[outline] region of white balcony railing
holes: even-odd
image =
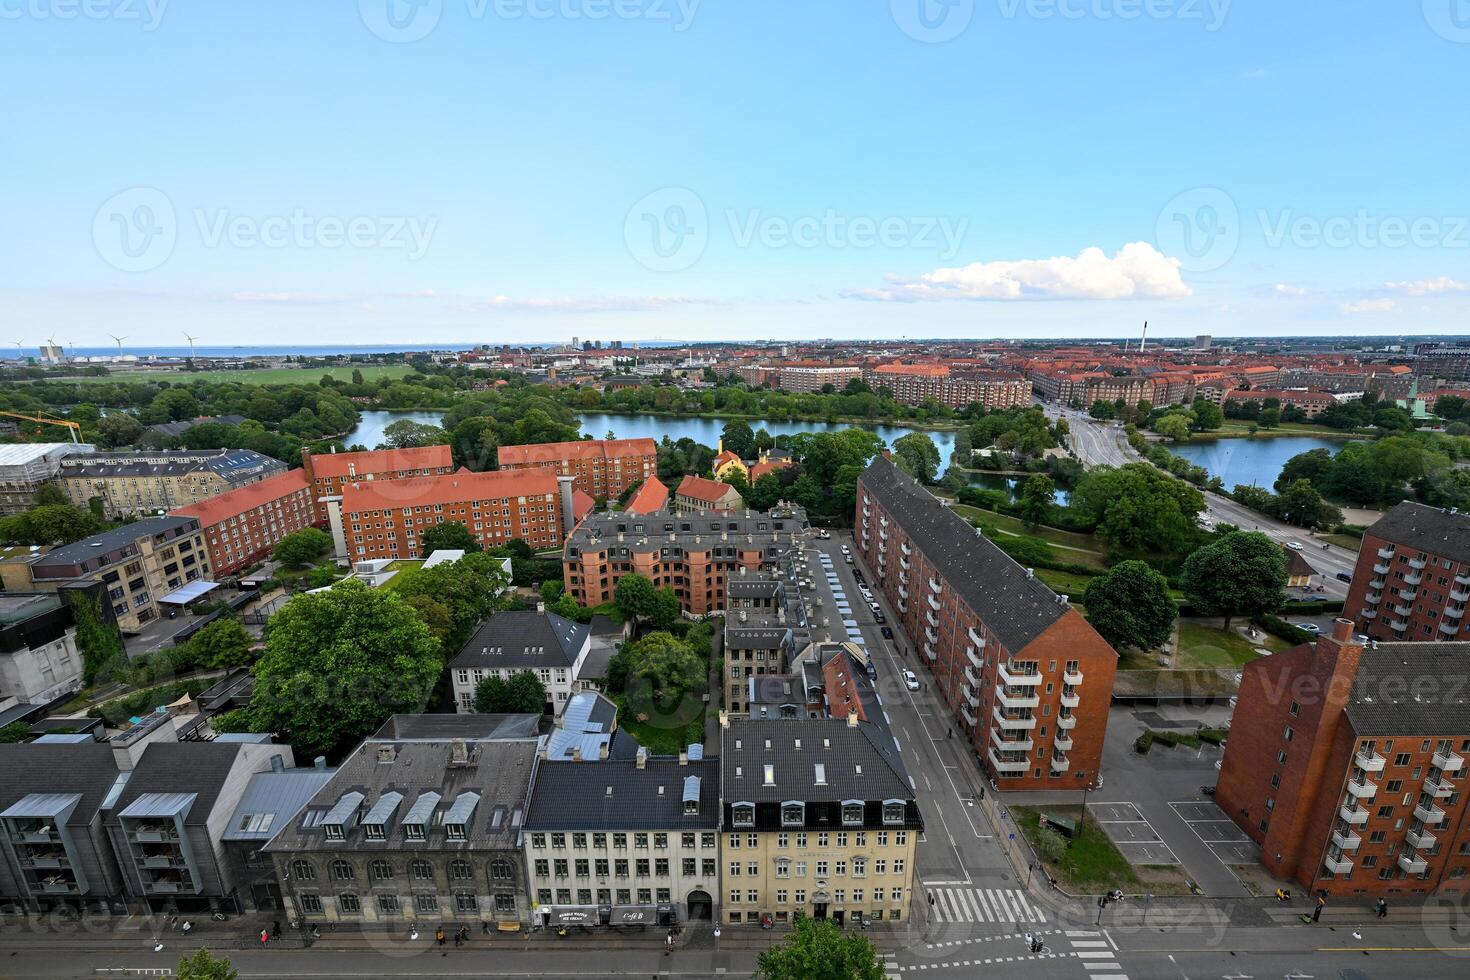
[[[1360,836],[1350,831],[1335,830],[1332,835],[1332,840],[1335,846],[1344,851],[1354,851],[1358,849],[1361,844],[1362,840]]]
[[[1079,686],[1083,681],[1083,672],[1079,669],[1075,670],[1066,670],[1063,674],[1063,683],[1072,686]]]
[[[1335,857],[1328,856],[1324,861],[1324,865],[1328,871],[1334,874],[1344,874],[1350,872],[1353,867],[1353,862],[1350,858],[1344,857]]]
[[[1054,747],[1058,750],[1065,752],[1070,751],[1074,746],[1073,740],[1068,734],[1059,731],[1054,737]]]
[[[1008,709],[1020,709],[1035,708],[1039,706],[1040,700],[1035,691],[1029,691],[1023,694],[1018,692],[1014,693],[1010,692],[1002,685],[997,684],[995,688],[996,699],[999,704]]]
[[[1063,692],[1059,698],[1060,704],[1064,707],[1074,709],[1080,705],[1080,698],[1075,692],[1069,693]]]
[[[1018,774],[1025,773],[1029,767],[1029,762],[1026,758],[1016,759],[1002,759],[993,747],[988,752],[988,757],[992,766],[997,772],[1005,774]]]
[[[1053,754],[1051,761],[1051,768],[1052,772],[1059,773],[1066,772],[1070,767],[1070,761],[1064,756],[1060,756]]]
[[[979,656],[975,647],[966,645],[965,650],[965,656],[969,664],[973,667],[979,669],[983,667],[983,662]]]
[[[1355,759],[1357,766],[1366,772],[1373,773],[1381,772],[1386,766],[1386,758],[1374,752],[1359,751],[1356,755]]]
[[[1416,849],[1431,849],[1436,842],[1436,837],[1425,830],[1415,830],[1411,829],[1406,835],[1406,842],[1412,847]]]
[[[1423,873],[1427,868],[1427,862],[1416,854],[1407,854],[1401,854],[1398,860],[1398,865],[1405,873],[1417,875]]]
[[[1436,752],[1432,758],[1432,765],[1446,772],[1457,772],[1464,767],[1464,758],[1453,752],[1448,753]]]
[[[1059,716],[1056,722],[1058,729],[1069,730],[1075,727],[1077,723],[1077,716],[1068,714]]]
[[[1437,826],[1445,820],[1445,811],[1437,806],[1420,804],[1414,810],[1415,817],[1427,826]]]
[[[1027,673],[1020,673],[1015,671],[1013,665],[1006,663],[1000,663],[998,667],[999,676],[1002,683],[1009,686],[1039,686],[1043,678],[1039,672]]]
[[[991,741],[998,751],[1007,752],[1029,752],[1034,746],[1034,740],[1028,735],[1022,738],[1012,734],[1006,734],[1002,729],[991,728]]]
[[[983,649],[986,645],[986,640],[982,637],[978,635],[972,627],[967,627],[966,634],[971,643],[978,649]]]
[[[1034,716],[1028,717],[1005,716],[997,706],[993,711],[993,717],[997,724],[1008,729],[1034,729],[1037,725],[1037,720]]]
[[[1350,825],[1355,826],[1360,826],[1364,824],[1368,821],[1370,814],[1366,808],[1343,805],[1339,811],[1339,816]]]
[[[1425,780],[1423,787],[1424,791],[1436,799],[1444,799],[1452,796],[1455,790],[1454,784],[1442,776],[1437,777],[1431,776]]]
[[[1350,779],[1347,787],[1350,794],[1361,800],[1370,800],[1374,798],[1378,790],[1378,785],[1365,778],[1360,780],[1356,779]]]

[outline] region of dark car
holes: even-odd
[[[865,576],[861,569],[855,569],[853,573],[855,580],[860,583],[865,583]]]
[[[879,624],[886,623],[886,615],[879,609],[874,607],[874,621]]]
[[[886,626],[882,626],[881,631],[881,635],[886,639],[892,639],[894,635],[891,627]]]
[[[1350,573],[1344,572],[1340,572],[1335,574],[1337,579],[1346,583],[1351,583],[1352,577]]]

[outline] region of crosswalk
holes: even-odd
[[[1088,980],[1128,980],[1127,975],[1121,971],[1114,948],[1101,932],[1091,931],[1067,930],[1065,935],[1073,950],[1074,954],[1088,972]]]
[[[1020,889],[971,888],[941,887],[928,890],[932,899],[931,916],[934,922],[1043,923],[1047,921],[1044,913],[1027,902],[1025,895]]]

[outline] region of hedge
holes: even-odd
[[[1295,644],[1307,643],[1315,639],[1314,635],[1303,630],[1274,615],[1261,615],[1251,619],[1252,624],[1279,638]]]

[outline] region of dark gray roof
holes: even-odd
[[[722,779],[724,800],[756,802],[914,799],[914,792],[892,735],[879,726],[864,721],[852,726],[845,718],[734,720],[722,732]],[[765,785],[764,768],[773,765],[774,785]]]
[[[746,578],[735,578],[728,583],[727,592],[730,599],[744,599],[767,598],[774,599],[781,590],[781,584],[775,579],[763,576]]]
[[[195,794],[195,800],[185,821],[190,825],[202,824],[208,819],[218,796],[236,761],[241,749],[241,744],[209,741],[193,742],[156,742],[147,746],[138,760],[117,805],[119,811],[126,808],[132,801],[145,794]]]
[[[322,789],[335,773],[334,769],[303,768],[260,772],[253,775],[222,836],[222,840],[253,841],[266,841],[295,817],[317,792]]]
[[[1038,579],[1028,578],[1025,569],[886,458],[879,455],[862,474],[861,483],[877,499],[944,579],[944,586],[954,590],[1009,652],[1017,653],[1070,610],[1060,601],[1055,593]],[[872,534],[877,534],[876,519]]]
[[[390,717],[371,739],[380,741],[415,740],[441,741],[456,738],[471,740],[507,740],[537,737],[542,716],[537,714],[490,714],[456,713],[452,714],[397,714]]]
[[[1351,696],[1345,711],[1358,735],[1382,735],[1459,736],[1470,735],[1470,657],[1470,642],[1404,642],[1381,644],[1363,649]]]
[[[450,669],[467,667],[498,668],[570,668],[589,635],[589,627],[553,614],[526,609],[499,613],[482,623],[449,665]]]
[[[644,769],[638,769],[635,760],[610,760],[595,764],[550,761],[539,767],[526,823],[526,830],[585,830],[716,829],[719,822],[719,762],[715,760],[690,761],[682,766],[676,757],[649,757]],[[682,802],[685,781],[691,775],[701,779],[698,814],[684,815]]]
[[[800,536],[809,526],[805,511],[798,507],[781,507],[768,512],[745,510],[726,513],[679,514],[660,512],[645,515],[632,515],[616,511],[589,514],[574,530],[566,544],[566,556],[574,551],[596,553],[616,548],[640,555],[672,546],[703,549],[727,546],[749,549],[758,546],[777,553],[797,543]]]
[[[0,810],[6,809],[19,800],[34,794],[81,794],[82,800],[71,815],[70,823],[83,825],[90,820],[120,776],[112,749],[105,744],[89,742],[80,744],[0,744]]]
[[[1405,502],[1396,506],[1368,529],[1368,533],[1399,545],[1459,561],[1470,562],[1470,514],[1459,514],[1417,503]]]
[[[76,564],[98,555],[103,555],[144,538],[183,528],[189,530],[198,529],[199,523],[196,518],[184,516],[169,516],[145,520],[119,526],[46,553],[35,561],[35,566],[64,565]]]
[[[285,463],[252,450],[236,449],[229,450],[102,453],[68,457],[63,463],[62,478],[115,478],[135,476],[161,476],[211,472],[233,485],[239,485],[273,473],[286,471]]]

